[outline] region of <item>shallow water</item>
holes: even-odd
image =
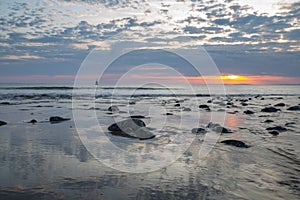
[[[279,95],[264,95],[257,98],[252,96],[202,97],[189,97],[181,96],[177,98],[165,96],[149,97],[145,96],[129,97],[97,98],[95,105],[86,97],[79,100],[78,106],[72,108],[72,100],[67,98],[52,98],[51,96],[15,97],[4,98],[2,90],[2,102],[9,102],[9,105],[0,104],[0,120],[9,123],[0,127],[0,196],[4,199],[153,199],[298,199],[300,192],[300,184],[299,111],[287,111],[288,106],[298,105],[300,100],[297,95],[283,94]],[[180,158],[169,165],[153,172],[139,174],[122,172],[111,168],[100,162],[88,152],[80,139],[74,123],[73,111],[79,111],[83,116],[76,121],[87,123],[94,117],[88,114],[95,112],[97,119],[110,141],[121,149],[132,152],[152,152],[179,139],[188,141],[192,138],[193,142]],[[125,119],[134,114],[147,116],[143,120],[156,136],[154,139],[143,141],[111,135],[106,131],[106,127],[113,122]],[[214,122],[222,120],[223,114],[226,114],[224,126],[232,130],[232,134],[222,134],[207,156],[203,158],[199,156],[199,151],[204,144],[205,136],[192,134],[191,129],[197,127],[208,129],[207,135],[215,135],[206,126],[211,120],[212,114],[216,117]],[[219,142],[226,139],[234,139],[244,141],[251,148],[241,148],[225,145]],[[261,113],[261,109],[267,106],[274,105],[283,101],[287,106],[280,108],[282,112],[272,113]],[[265,129],[276,125],[285,126],[288,130],[276,136],[272,135]],[[52,124],[48,122],[49,117],[55,115],[73,119],[62,123]],[[119,107],[120,111],[112,114],[107,111],[112,102]],[[212,112],[202,111],[197,107],[201,104],[210,105]],[[89,136],[90,141],[97,141],[102,139],[96,133]],[[229,107],[219,104],[229,100],[237,107]],[[250,99],[247,106],[242,106],[239,99]],[[252,116],[244,114],[244,110],[251,110],[255,112]],[[32,119],[37,119],[37,124],[26,123]],[[180,100],[181,107],[175,107],[176,100]],[[192,111],[183,111],[182,107],[188,107]],[[274,123],[263,123],[268,119],[272,119]],[[115,157],[120,156],[112,153],[106,157]],[[128,105],[128,101],[134,101],[136,104]],[[53,92],[43,90],[42,94]],[[206,102],[213,98],[212,104]],[[106,145],[104,140],[98,144]],[[295,90],[294,86],[286,91]],[[166,111],[174,115],[165,115]],[[229,114],[236,110],[237,114]],[[235,90],[243,91],[242,87]]]

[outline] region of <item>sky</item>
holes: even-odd
[[[187,49],[204,48],[215,63],[220,73],[219,78],[229,84],[300,84],[300,1],[291,0],[165,0],[34,0],[0,0],[0,82],[39,82],[72,83],[80,67],[91,51],[112,51],[114,46],[124,48],[128,43],[147,44],[155,44],[174,49]],[[203,77],[191,71],[187,64],[183,62],[177,62],[175,69],[180,71],[190,82],[203,84]],[[124,60],[115,67],[109,71],[109,75],[114,74],[116,78],[123,73],[125,68],[138,63]],[[166,65],[174,63],[174,59],[166,54],[161,54],[153,60]],[[153,71],[158,68],[152,64],[151,74],[145,70],[139,75],[148,78],[153,77]],[[140,54],[130,55],[128,60],[134,60],[142,58]],[[173,75],[163,77],[173,82],[177,81]],[[154,52],[143,56],[149,57],[149,64]],[[204,75],[213,79],[216,74],[208,74]],[[116,42],[113,38],[124,35]],[[183,37],[190,38],[186,43]],[[118,46],[111,43],[119,42]],[[156,74],[161,73],[157,69]],[[91,73],[91,77],[95,78]]]

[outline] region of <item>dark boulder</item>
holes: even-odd
[[[7,125],[7,122],[1,121],[0,122],[0,126]]]
[[[166,115],[170,115],[169,116],[174,114],[172,113],[166,113]]]
[[[146,127],[145,123],[141,120],[137,119],[132,118],[134,119],[129,119],[118,122],[113,124],[108,127],[108,130],[111,131],[122,131],[126,129],[128,128],[126,127],[132,127],[137,128],[142,127]]]
[[[281,132],[287,131],[287,129],[281,126],[276,126],[274,127],[270,127],[265,130],[268,130],[273,131],[273,130]]]
[[[274,136],[278,136],[279,134],[279,132],[275,130],[271,131],[269,133]]]
[[[208,105],[202,104],[204,105],[199,105],[200,110],[201,109],[204,109],[208,111],[210,111],[210,107]]]
[[[145,118],[145,116],[139,115],[133,115],[129,117],[132,118],[141,119]]]
[[[231,114],[236,114],[240,111],[229,111],[226,113]]]
[[[254,114],[254,112],[249,110],[244,111],[245,114]]]
[[[70,120],[70,118],[64,118],[57,116],[52,116],[54,117],[50,117],[49,120],[51,123],[60,123],[61,122]]]
[[[130,100],[129,105],[135,105],[137,103],[133,101],[131,101]]]
[[[116,112],[120,110],[119,109],[117,106],[110,106],[108,109],[108,111],[112,112]]]
[[[36,119],[33,119],[27,123],[33,123],[31,124],[37,123],[37,120]]]
[[[115,135],[132,138],[138,138],[142,140],[154,138],[156,136],[150,132],[148,128],[147,130],[145,123],[142,120],[133,118],[134,119],[129,119],[118,122],[113,124],[108,127],[108,130],[114,135]]]
[[[265,120],[264,123],[273,123],[275,121],[271,120]]]
[[[10,102],[1,102],[0,104],[3,105],[10,105]]]
[[[225,140],[223,141],[220,142],[227,145],[238,147],[241,148],[249,148],[250,146],[241,141],[235,140]]]
[[[177,107],[180,107],[181,105],[178,103],[173,106]]]
[[[291,107],[290,107],[286,110],[293,111],[299,111],[300,110],[300,106],[293,106]]]
[[[243,102],[247,102],[249,100],[247,99],[241,99],[238,101]]]
[[[263,112],[277,112],[282,110],[272,107],[267,107],[265,108],[264,108],[260,111]]]
[[[190,131],[195,134],[204,134],[208,132],[203,128],[194,128]]]
[[[294,122],[288,122],[284,125],[287,126],[291,126],[297,124]]]
[[[232,131],[230,129],[223,127],[219,124],[210,122],[207,126],[207,128],[209,128],[214,131],[216,132],[223,133],[232,133]]]
[[[204,105],[199,105],[199,108],[203,109],[207,109],[211,108],[207,105],[203,104]]]
[[[284,107],[286,105],[283,103],[279,103],[273,106],[277,107]]]

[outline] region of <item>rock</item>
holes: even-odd
[[[273,127],[270,127],[265,130],[269,130],[273,131],[273,130],[281,132],[287,131],[287,129],[281,126],[277,126]]]
[[[288,122],[284,125],[287,126],[289,126],[297,124],[294,122]]]
[[[229,145],[241,148],[249,148],[250,146],[241,141],[235,140],[225,140],[220,142],[227,145]]]
[[[57,116],[52,116],[54,117],[50,117],[49,121],[52,123],[60,123],[61,122],[70,120],[70,118],[64,118]]]
[[[180,107],[181,105],[178,103],[173,106],[177,107]]]
[[[117,106],[110,106],[108,109],[108,111],[112,112],[116,112],[120,110],[119,109]]]
[[[263,112],[277,112],[282,110],[272,107],[267,107],[265,108],[264,108],[260,111]]]
[[[277,107],[284,107],[286,105],[283,103],[279,103],[273,106]]]
[[[208,100],[207,103],[212,103],[212,100]]]
[[[166,115],[173,115],[173,113],[166,113]]]
[[[145,116],[139,115],[132,115],[134,116],[130,116],[130,118],[134,118],[139,119],[145,118]]]
[[[293,111],[299,111],[300,110],[300,106],[293,106],[291,107],[290,107],[286,110]]]
[[[226,113],[231,114],[237,114],[239,112],[237,111],[229,111]]]
[[[128,126],[129,128],[132,127],[136,129],[140,127],[146,127],[145,123],[141,120],[140,119],[136,119],[132,118],[134,119],[129,119],[118,122],[113,124],[108,127],[108,130],[111,131],[123,131],[123,127],[124,129],[125,130],[126,130]]]
[[[166,100],[162,100],[162,103],[160,104],[165,105],[167,104],[167,101]]]
[[[265,98],[261,98],[260,100],[265,100]]]
[[[0,122],[0,126],[7,125],[7,122],[1,121]]]
[[[210,107],[208,105],[202,104],[204,105],[199,105],[200,110],[201,109],[204,109],[208,111],[210,111]]]
[[[275,136],[278,136],[279,134],[279,132],[274,130],[270,132],[269,133]]]
[[[247,103],[243,103],[240,105],[244,106],[248,106],[248,104]]]
[[[254,114],[254,112],[249,110],[244,111],[245,114]]]
[[[271,120],[265,120],[264,123],[273,123],[275,121]]]
[[[37,120],[33,119],[27,123],[33,123],[31,124],[37,123]]]
[[[130,100],[129,105],[135,105],[137,103],[133,101],[131,101]]]
[[[0,104],[3,105],[10,105],[10,102],[1,102]]]
[[[209,109],[211,108],[207,105],[203,104],[204,105],[199,105],[199,108],[204,109]]]
[[[214,131],[216,132],[225,133],[232,133],[232,132],[231,130],[221,126],[220,124],[210,122],[207,126],[207,128],[209,128]]]
[[[270,117],[270,115],[259,115],[260,118],[265,117]]]
[[[249,100],[247,99],[241,99],[238,101],[243,102],[247,102]]]
[[[183,103],[185,101],[183,100],[176,100],[175,103]]]
[[[208,132],[203,128],[194,128],[190,131],[195,134],[204,134]]]
[[[189,108],[183,108],[183,111],[191,111],[191,109]]]
[[[142,120],[133,118],[134,119],[129,119],[118,122],[113,124],[108,127],[108,129],[112,134],[125,137],[134,138],[138,138],[142,140],[146,139],[150,139],[155,137],[155,135],[150,132],[146,127],[145,123]]]

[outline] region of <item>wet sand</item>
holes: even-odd
[[[300,134],[299,123],[299,111],[288,111],[288,107],[300,105],[298,96],[258,96],[202,97],[153,97],[115,98],[112,103],[118,107],[119,111],[111,113],[107,110],[111,103],[111,98],[98,98],[93,108],[88,99],[82,99],[79,107],[73,108],[71,100],[67,98],[53,99],[46,96],[35,98],[20,98],[0,101],[0,120],[8,123],[0,127],[0,197],[4,199],[154,199],[297,199],[300,194],[300,157],[299,138]],[[194,140],[192,144],[180,158],[170,165],[154,172],[138,174],[126,173],[107,167],[92,156],[83,145],[77,132],[72,112],[76,110],[85,111],[91,110],[95,111],[99,122],[103,123],[103,127],[108,126],[115,120],[125,120],[131,115],[142,115],[147,118],[142,119],[157,137],[150,140],[144,141],[112,135],[107,130],[105,134],[113,143],[124,150],[138,152],[143,150],[152,151],[162,145],[166,145],[179,134],[193,136]],[[207,126],[211,119],[211,113],[226,113],[224,128],[230,129],[232,133],[221,134],[212,151],[204,159],[197,157],[205,136],[209,134],[215,134],[213,130]],[[228,139],[241,141],[250,146],[249,148],[241,148],[220,142]],[[49,123],[50,116],[59,116],[72,119],[59,123]],[[280,102],[286,105],[274,107],[281,110],[276,112],[261,112],[265,107],[273,107]],[[206,130],[206,134],[195,134],[191,132],[192,128],[202,128]],[[279,130],[277,135],[266,129],[279,126],[287,130]],[[159,126],[162,119],[166,119],[165,127],[161,129]],[[199,105],[209,105],[210,111],[198,107]],[[178,128],[178,121],[186,119],[182,125]],[[27,123],[34,118],[37,123]],[[130,100],[135,102],[129,105]],[[194,103],[195,98],[199,104]],[[254,112],[249,114],[246,110]]]

